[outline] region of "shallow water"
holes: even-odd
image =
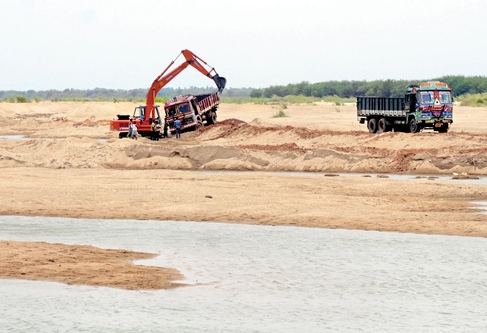
[[[0,135],[0,140],[26,140],[27,138],[26,136],[22,135]]]
[[[325,175],[331,176],[352,177],[361,177],[382,178],[382,177],[396,180],[415,181],[449,181],[459,183],[464,183],[474,185],[487,185],[487,177],[483,176],[477,176],[479,179],[453,179],[454,175],[425,175],[405,174],[383,173],[379,174],[363,173],[339,173],[307,172],[293,171],[288,172],[282,171],[268,171],[274,175],[282,175],[302,177],[325,177]],[[212,174],[219,173],[230,173],[255,172],[253,171],[229,171],[225,170],[211,171],[205,170],[199,172]]]
[[[380,232],[165,221],[101,220],[2,216],[0,220],[0,239],[40,241],[74,244],[88,244],[104,248],[115,248],[160,253],[157,258],[136,263],[174,267],[182,271],[190,287],[156,291],[130,291],[101,287],[71,286],[58,283],[0,279],[0,327],[7,332],[256,332],[481,332],[487,327],[485,312],[487,301],[487,240],[483,238],[420,235]]]

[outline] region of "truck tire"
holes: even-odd
[[[370,118],[367,123],[367,127],[369,131],[369,133],[376,133],[378,128],[377,123],[377,119],[375,118]]]
[[[207,124],[210,125],[216,124],[217,120],[217,116],[216,112],[212,111],[210,111],[207,115],[206,120],[207,118]]]
[[[420,130],[420,128],[415,118],[411,118],[409,122],[409,124],[408,129],[410,133],[418,133]]]
[[[379,119],[377,127],[377,133],[381,133],[390,131],[391,130],[391,126],[389,125],[388,124],[387,120],[383,117]]]
[[[439,133],[447,133],[449,128],[449,124],[448,123],[444,123],[438,130]]]
[[[120,132],[119,135],[119,139],[126,138],[128,135],[128,133],[126,132]]]

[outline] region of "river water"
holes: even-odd
[[[306,228],[164,221],[102,220],[0,216],[0,239],[39,241],[73,244],[88,244],[103,248],[117,248],[158,253],[156,258],[136,263],[177,268],[184,274],[189,287],[154,291],[131,291],[102,287],[72,286],[59,283],[0,279],[0,326],[2,332],[481,332],[487,329],[487,240],[483,238],[405,234],[385,232],[338,230]]]

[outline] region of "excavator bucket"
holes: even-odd
[[[226,78],[222,77],[221,77],[217,74],[211,79],[213,79],[215,83],[218,88],[218,92],[220,93],[224,90],[226,83]]]

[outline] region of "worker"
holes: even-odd
[[[127,137],[130,138],[132,137],[132,120],[131,118],[129,119],[128,132]]]
[[[176,138],[180,139],[181,137],[181,120],[180,122],[179,118],[176,118],[174,122],[174,125],[176,133]]]
[[[161,129],[160,120],[158,119],[156,120],[155,131],[156,137],[156,141],[159,141],[161,134]]]
[[[131,126],[132,130],[131,132],[132,134],[131,138],[137,140],[138,135],[136,121],[134,120]]]
[[[157,131],[156,127],[158,123],[158,121],[157,119],[153,121],[151,125],[151,140],[155,141],[158,140],[159,134]]]
[[[166,119],[164,123],[163,134],[163,138],[168,138],[168,122]]]

